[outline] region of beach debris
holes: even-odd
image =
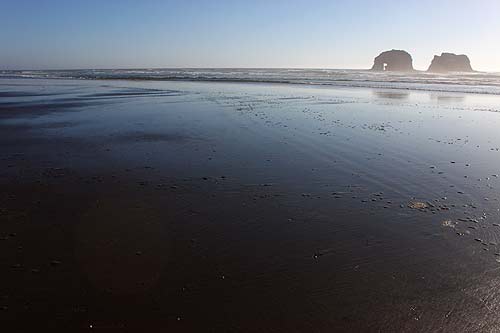
[[[314,253],[313,256],[314,259],[317,259],[324,254],[321,253]]]
[[[417,201],[411,201],[408,205],[409,208],[414,209],[424,209],[428,208],[428,204],[423,202]]]
[[[443,227],[447,227],[454,228],[456,227],[456,223],[455,223],[451,220],[448,219],[448,220],[441,221],[443,222],[441,223]]]
[[[50,266],[57,266],[61,264],[61,261],[57,260],[52,260],[50,264],[52,265]]]

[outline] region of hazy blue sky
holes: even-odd
[[[469,54],[475,69],[500,71],[500,0],[339,0],[253,0],[182,0],[0,0],[0,68],[117,68],[140,67],[282,67],[367,68],[371,66],[373,57],[383,50],[395,48],[410,51],[417,69],[426,69],[434,55],[443,51]]]

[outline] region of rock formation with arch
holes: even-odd
[[[374,63],[372,69],[374,71],[413,71],[412,57],[409,53],[403,50],[396,50],[392,50],[383,52],[378,56],[374,59]]]

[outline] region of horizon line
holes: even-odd
[[[0,69],[1,72],[12,71],[67,71],[90,70],[167,70],[171,69],[184,70],[196,69],[201,70],[225,69],[226,70],[230,69],[241,70],[281,70],[289,69],[302,70],[345,70],[372,71],[371,68],[345,68],[311,67],[198,67],[194,66],[182,67],[177,67],[122,67],[108,68],[104,67],[86,68],[58,68],[36,69]],[[442,74],[444,73],[429,72],[428,70],[415,69],[412,71],[387,71],[386,73],[405,73],[418,72]],[[491,74],[500,73],[500,70],[491,71],[485,70],[476,70],[464,73],[487,73]],[[460,73],[459,71],[454,73]]]

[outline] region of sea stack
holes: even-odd
[[[378,56],[374,59],[374,63],[372,69],[374,71],[413,71],[412,59],[411,55],[407,52],[403,50],[396,50],[392,50],[383,52]]]
[[[451,53],[443,53],[439,56],[435,55],[433,59],[431,64],[428,69],[428,72],[436,72],[440,73],[451,72],[472,72],[473,70],[471,66],[469,58],[465,55],[458,55]]]

